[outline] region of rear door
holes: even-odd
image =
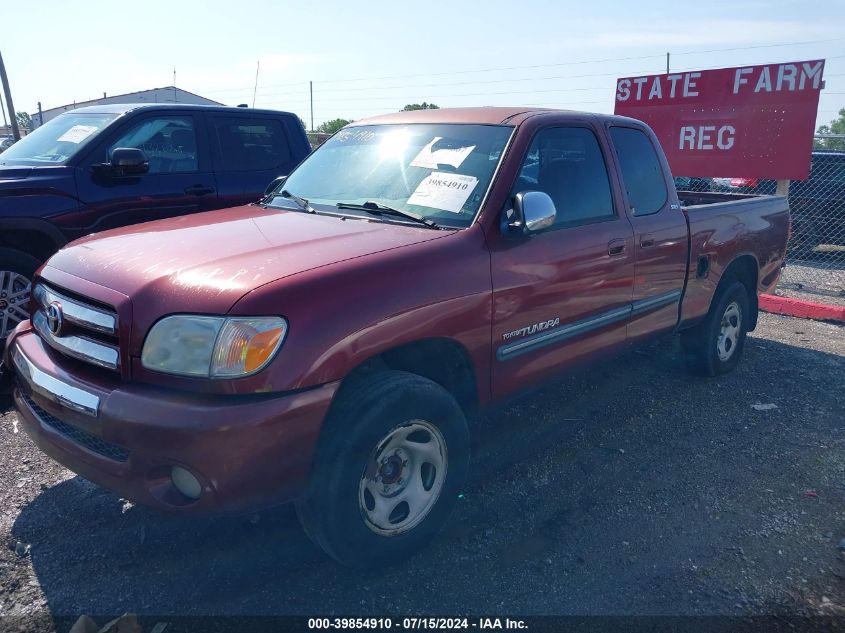
[[[634,243],[635,271],[631,319],[628,328],[628,339],[633,342],[675,328],[678,318],[678,310],[687,271],[688,245],[688,230],[685,217],[677,201],[677,197],[667,164],[652,135],[637,127],[613,125],[608,127],[625,193],[625,209],[634,231]]]
[[[83,227],[90,232],[157,219],[218,208],[216,185],[212,171],[201,117],[190,113],[168,114],[160,112],[151,112],[132,118],[105,138],[80,162],[76,174],[79,195],[83,208],[81,215]],[[142,149],[149,163],[149,173],[128,177],[119,177],[94,171],[93,164],[109,162],[113,150],[120,147],[132,147]]]
[[[590,121],[577,124],[568,123],[541,128],[533,137],[510,196],[529,190],[546,192],[556,205],[556,223],[545,231],[527,236],[519,235],[490,239],[494,304],[492,337],[494,354],[493,387],[494,398],[510,393],[568,366],[624,346],[631,299],[634,268],[632,228],[619,204],[618,188],[614,184],[608,147]]]
[[[224,206],[234,206],[255,202],[261,198],[266,188],[276,177],[287,174],[299,162],[300,152],[292,152],[289,133],[281,118],[257,113],[246,113],[242,114],[209,114],[209,126],[212,143],[217,181]]]

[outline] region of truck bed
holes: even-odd
[[[678,191],[678,197],[688,223],[690,239],[689,264],[686,289],[680,313],[680,327],[689,326],[706,314],[717,285],[727,265],[739,257],[754,259],[759,267],[757,293],[771,292],[778,280],[786,248],[782,237],[789,231],[789,208],[787,198],[783,196],[705,192]]]

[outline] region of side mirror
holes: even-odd
[[[149,172],[149,164],[143,150],[136,148],[116,148],[112,151],[110,163],[113,173],[120,175],[140,175]]]
[[[264,192],[265,197],[277,190],[280,190],[282,185],[286,182],[287,176],[279,176],[274,179],[266,188]]]
[[[526,234],[541,231],[553,225],[556,218],[556,208],[550,196],[544,192],[536,191],[524,191],[516,194],[514,201],[513,217],[507,223],[508,228],[516,233]]]

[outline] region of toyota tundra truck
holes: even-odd
[[[99,232],[77,240],[51,257],[34,277],[32,314],[12,332],[5,354],[20,424],[44,452],[79,475],[139,504],[185,513],[247,512],[294,500],[301,524],[314,542],[343,564],[365,566],[398,560],[432,537],[445,523],[464,485],[470,458],[471,422],[483,408],[569,370],[662,336],[678,333],[691,370],[706,376],[725,374],[740,361],[746,336],[757,323],[758,295],[775,287],[784,259],[790,219],[785,197],[678,192],[656,137],[643,122],[616,116],[520,108],[476,108],[403,112],[356,122],[332,136],[259,203]]]

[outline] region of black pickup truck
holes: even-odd
[[[0,154],[0,350],[8,333],[28,315],[30,281],[38,266],[67,242],[93,232],[156,219],[256,202],[275,178],[289,173],[311,150],[300,119],[290,112],[181,104],[114,104],[76,109],[58,116]]]

